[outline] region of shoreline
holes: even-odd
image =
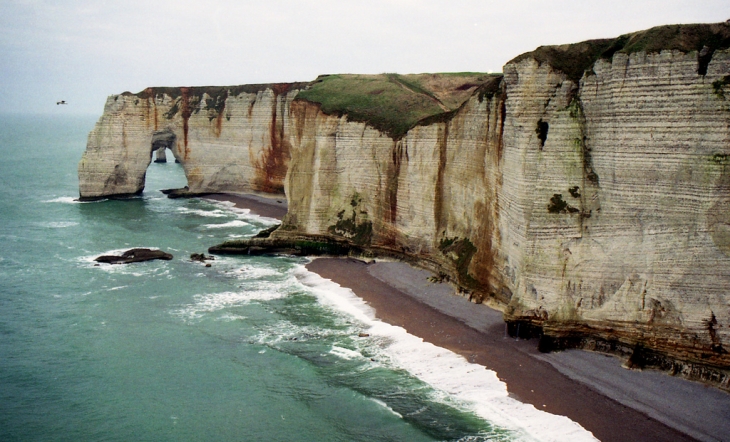
[[[473,304],[464,298],[454,295],[448,284],[418,283],[410,273],[398,281],[393,281],[403,270],[404,263],[381,262],[370,264],[351,258],[317,258],[305,266],[308,270],[350,289],[374,309],[377,318],[389,324],[399,326],[428,342],[455,352],[470,362],[478,364],[496,372],[499,379],[505,383],[511,397],[550,413],[566,416],[590,431],[601,441],[669,441],[720,440],[710,435],[694,434],[698,439],[665,424],[634,408],[615,401],[585,383],[561,373],[548,359],[560,354],[543,355],[537,351],[535,340],[516,340],[505,335],[505,326],[500,313],[488,307]],[[407,293],[429,284],[435,290],[425,290],[424,297],[415,297]],[[458,311],[473,311],[462,321]],[[617,360],[613,357],[597,355],[608,362]],[[450,298],[444,298],[444,290],[451,293]],[[690,381],[660,375],[686,383]],[[579,350],[564,353],[587,353]],[[674,410],[683,414],[690,410]],[[412,269],[416,272],[428,272],[424,270]],[[629,374],[640,374],[620,369]]]
[[[266,196],[251,194],[213,193],[200,196],[200,198],[222,202],[232,202],[236,208],[243,209],[248,209],[254,214],[265,217],[280,220],[286,215],[288,208],[287,201],[285,195],[277,196]]]
[[[601,441],[667,441],[722,440],[724,434],[730,434],[730,395],[707,386],[654,371],[639,372],[621,368],[621,362],[615,357],[579,350],[572,350],[546,354],[537,352],[537,342],[507,337],[501,313],[484,305],[478,306],[455,294],[450,284],[429,283],[426,278],[432,273],[398,262],[380,262],[373,264],[350,258],[317,258],[305,266],[308,270],[348,288],[375,309],[377,318],[392,325],[400,326],[427,342],[453,351],[466,359],[496,372],[499,379],[506,384],[511,397],[550,413],[566,416],[581,425]],[[287,211],[285,199],[244,194],[210,194],[202,198],[232,202],[238,208],[250,209],[252,213],[281,220]]]

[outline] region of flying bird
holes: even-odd
[[[60,100],[62,101],[59,101],[55,104],[60,105],[65,105],[68,103],[64,100]]]

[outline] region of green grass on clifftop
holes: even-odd
[[[394,74],[362,75],[348,74],[319,76],[309,87],[298,94],[297,100],[304,100],[320,104],[323,112],[329,115],[346,115],[349,121],[364,122],[397,140],[421,120],[441,114],[450,113],[459,107],[480,87],[486,83],[494,83],[494,78],[501,78],[500,74],[492,74],[465,72],[461,73],[396,75]]]
[[[663,50],[677,50],[687,53],[697,50],[699,65],[698,74],[704,75],[714,52],[730,48],[730,23],[669,25],[660,26],[610,39],[591,40],[579,43],[554,46],[541,46],[534,51],[522,54],[508,63],[516,63],[530,57],[541,63],[547,63],[566,74],[571,80],[578,82],[586,70],[591,69],[594,63],[601,58],[610,60],[617,53],[631,54],[637,52],[657,53]]]

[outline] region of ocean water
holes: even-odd
[[[367,306],[350,291],[304,270],[305,259],[285,257],[217,257],[209,269],[188,259],[190,255],[229,238],[251,235],[275,222],[222,203],[195,199],[169,200],[157,190],[186,184],[181,166],[173,163],[150,165],[144,196],[128,200],[79,203],[76,167],[96,117],[40,117],[0,116],[0,403],[0,441],[69,440],[148,441],[270,441],[591,440],[591,435],[566,418],[547,414],[511,399],[494,373],[375,319]],[[93,257],[134,247],[159,248],[175,255],[173,260],[121,265],[96,265]]]

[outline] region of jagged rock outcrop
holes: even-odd
[[[269,131],[272,126],[287,152],[285,187],[290,211],[271,237],[233,243],[211,251],[230,253],[263,253],[269,250],[326,253],[328,249],[406,258],[448,276],[473,300],[500,306],[514,333],[542,335],[542,349],[576,346],[624,353],[633,366],[652,365],[730,388],[730,62],[730,24],[721,24],[664,26],[612,39],[538,48],[507,63],[503,76],[489,76],[451,89],[469,92],[456,98],[423,86],[427,78],[387,75],[379,79],[328,75],[314,81],[295,98],[294,91],[267,100],[267,117],[236,129],[249,134]],[[89,148],[80,167],[89,181],[82,180],[82,195],[95,196],[113,188],[122,193],[135,193],[140,187],[123,187],[124,170],[149,163],[152,139],[168,144],[173,133],[176,156],[183,159],[191,191],[254,188],[255,178],[245,166],[225,174],[216,150],[196,147],[216,143],[216,117],[197,117],[195,137],[175,125],[146,127],[143,149],[120,149],[112,162],[95,147],[129,143],[125,120],[153,121],[125,109],[139,109],[140,95],[120,95],[121,109],[111,97],[105,115],[90,136]],[[405,93],[422,107],[396,106],[377,97]],[[247,103],[252,99],[229,93],[224,106],[237,109],[230,96]],[[169,94],[158,101],[173,109],[174,99]],[[430,85],[444,80],[433,76]]]
[[[80,196],[82,200],[106,197],[121,197],[139,194],[144,188],[145,174],[155,150],[168,148],[184,168],[190,193],[245,192],[283,193],[283,183],[289,158],[289,147],[284,136],[287,122],[286,116],[291,102],[304,83],[237,86],[233,87],[149,88],[137,94],[126,93],[110,96],[107,100],[103,115],[89,135],[87,148],[79,164]]]

